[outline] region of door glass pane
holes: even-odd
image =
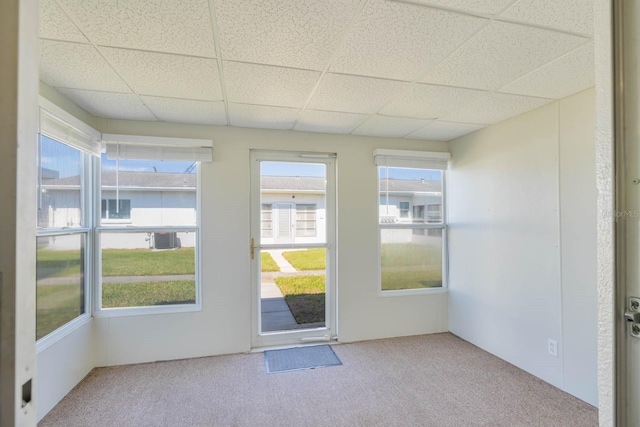
[[[72,235],[37,237],[36,272],[37,287],[36,298],[36,339],[39,339],[52,332],[85,312],[84,283],[84,257],[85,233]]]
[[[102,264],[102,308],[153,306],[177,304],[194,304],[196,296],[195,271],[195,232],[159,232],[136,232],[130,233],[102,232],[100,236]]]
[[[41,134],[41,151],[38,172],[38,213],[37,224],[39,228],[49,228],[78,227],[83,225],[82,216],[82,190],[83,152],[45,136]]]
[[[442,287],[442,229],[397,229],[381,228],[381,259],[382,291]]]

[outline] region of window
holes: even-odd
[[[447,165],[448,153],[405,152],[397,150],[376,150],[374,154],[378,171],[379,193],[380,272],[382,292],[443,288],[445,282],[444,271],[446,225],[443,220],[442,209],[444,198],[444,171]]]
[[[101,219],[131,219],[131,200],[127,199],[121,199],[117,200],[113,199],[109,199],[107,200],[103,199],[101,209]]]
[[[91,173],[98,149],[97,138],[75,128],[41,109],[37,156],[37,212],[34,216],[37,226],[36,239],[36,323],[35,340],[39,341],[57,331],[62,327],[83,316],[88,317],[90,278],[88,273],[90,262],[90,232],[92,225],[91,189],[90,181]]]
[[[114,309],[150,308],[163,309],[170,307],[180,310],[198,304],[198,256],[199,234],[197,169],[201,158],[190,148],[174,147],[170,149],[150,144],[142,145],[107,142],[107,153],[102,155],[101,170],[101,223],[98,228],[99,236],[100,279],[99,307],[104,314]]]
[[[316,204],[296,204],[296,237],[316,237]]]
[[[273,238],[273,215],[272,204],[261,204],[261,238]]]

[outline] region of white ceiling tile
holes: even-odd
[[[431,120],[405,118],[391,117],[376,115],[371,117],[355,130],[352,134],[359,135],[363,135],[385,137],[391,137],[398,138],[403,137],[413,132],[431,122]]]
[[[119,119],[156,121],[156,119],[152,114],[136,95],[132,94],[90,91],[71,89],[59,89],[60,92],[66,96],[73,102],[93,115],[99,117],[105,117]]]
[[[104,55],[120,74],[125,81],[139,94],[178,98],[215,101],[222,99],[217,62],[217,60],[156,53],[110,48],[102,48]]]
[[[501,14],[502,17],[524,22],[536,24],[589,35],[593,35],[593,16],[594,0],[520,0]]]
[[[215,101],[217,102],[168,98],[148,96],[142,96],[143,101],[159,120],[168,122],[187,123],[211,125],[227,125],[225,109],[223,101]]]
[[[434,66],[486,23],[485,19],[446,12],[414,5],[380,0],[371,0],[362,12],[343,44],[330,68],[334,72],[390,78],[400,80],[415,80],[429,68]]]
[[[501,88],[500,92],[560,99],[591,87],[595,85],[595,71],[593,43],[588,44],[575,50],[552,62],[512,82]]]
[[[125,93],[131,91],[128,87],[92,45],[88,45],[55,41],[42,40],[40,44],[40,79],[50,86]]]
[[[305,110],[293,129],[300,131],[349,134],[365,120],[370,116],[362,114],[333,112],[310,110]]]
[[[380,113],[386,115],[419,118],[438,118],[482,97],[486,92],[476,90],[443,86],[437,86],[421,84],[414,84],[400,96],[396,98],[382,109]]]
[[[215,5],[218,27],[219,42],[223,59],[252,62],[291,67],[321,70],[327,63],[349,21],[357,9],[359,0],[242,0],[216,0]]]
[[[225,61],[224,66],[225,84],[228,98],[230,102],[290,107],[302,107],[310,94],[320,75],[320,72],[313,71]]]
[[[291,129],[294,125],[300,111],[298,108],[292,108],[230,103],[229,108],[231,126],[276,129]]]
[[[485,125],[477,124],[461,123],[447,122],[438,120],[431,123],[407,136],[406,138],[431,140],[434,141],[449,141],[470,133],[485,127]]]
[[[312,109],[372,114],[377,112],[391,97],[410,85],[407,83],[389,80],[355,76],[332,74],[328,73],[324,78],[307,107]]]
[[[211,57],[215,55],[208,0],[136,1],[72,0],[59,0],[68,8],[80,27],[95,44],[102,45]]]
[[[420,3],[435,6],[443,6],[449,8],[484,14],[495,14],[499,12],[509,5],[514,0],[414,0]]]
[[[88,41],[81,32],[53,0],[40,0],[40,37],[50,39],[87,43]]]
[[[442,118],[447,121],[483,124],[492,124],[523,113],[547,104],[553,101],[549,99],[535,98],[516,95],[496,93],[492,93],[474,102],[453,113]]]
[[[584,43],[586,38],[526,26],[494,21],[422,79],[422,82],[464,87],[493,90],[528,72],[545,64]]]

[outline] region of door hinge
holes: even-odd
[[[630,297],[628,301],[628,305],[627,309],[624,314],[626,320],[629,325],[629,332],[633,337],[640,338],[640,298],[634,297]]]

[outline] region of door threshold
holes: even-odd
[[[289,344],[273,346],[255,347],[249,350],[248,354],[257,353],[261,353],[267,351],[274,350],[278,350],[302,347],[318,345],[340,345],[341,343],[335,338],[328,341],[300,342],[302,343]]]

